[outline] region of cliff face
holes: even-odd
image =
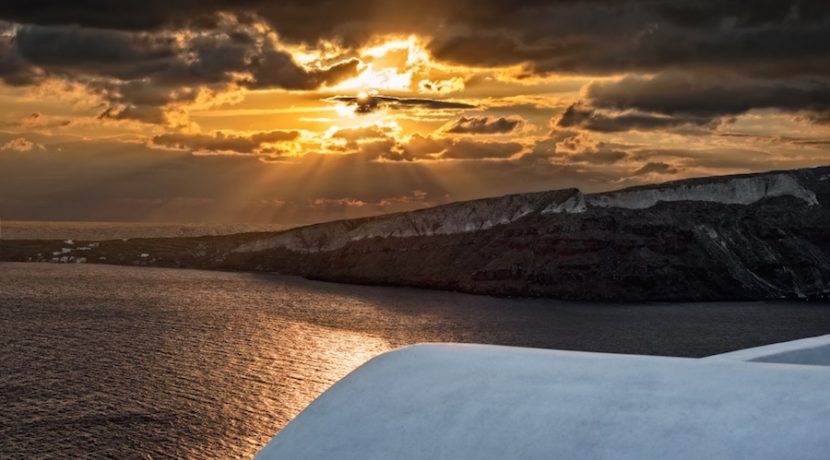
[[[586,195],[574,189],[515,195],[457,203],[412,212],[320,224],[276,233],[254,233],[214,237],[116,240],[67,244],[60,241],[0,241],[0,259],[8,260],[99,263],[271,271],[342,282],[418,286],[499,295],[536,296],[593,300],[717,300],[729,299],[826,298],[830,292],[830,167],[759,174],[702,178]]]
[[[501,197],[447,205],[415,212],[322,224],[257,238],[237,246],[222,257],[221,267],[272,270],[337,281],[422,286],[501,295],[534,295],[578,299],[628,300],[698,300],[797,297],[822,298],[830,291],[830,167],[794,171],[688,180],[585,196],[575,189]]]
[[[521,194],[456,203],[411,212],[361,219],[331,222],[300,228],[242,245],[234,252],[254,252],[276,248],[281,248],[304,253],[318,253],[342,248],[354,242],[376,238],[398,238],[423,237],[485,231],[496,226],[510,224],[530,215],[547,212],[552,208],[560,207],[564,210],[574,205],[574,200],[582,201],[581,194],[577,189],[569,189],[529,194]]]
[[[633,209],[647,209],[661,202],[690,201],[748,205],[766,198],[788,196],[802,200],[807,205],[818,205],[815,193],[805,187],[799,180],[799,174],[785,173],[770,173],[762,175],[739,176],[675,182],[660,185],[635,188],[614,192],[591,195],[588,199],[589,206],[600,207],[611,207]]]

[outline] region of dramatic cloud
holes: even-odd
[[[497,118],[487,117],[462,117],[457,120],[447,127],[446,131],[450,133],[459,134],[500,134],[509,133],[513,131],[522,124],[522,120],[517,118],[509,118],[501,117]]]
[[[315,89],[323,85],[329,85],[357,74],[358,60],[352,59],[337,63],[325,69],[317,71],[308,71],[297,66],[289,55],[285,53],[271,50],[254,59],[252,69],[253,81],[244,86],[255,89],[270,88],[279,88],[299,90],[308,90]]]
[[[594,131],[607,132],[615,132],[633,130],[648,130],[673,128],[686,125],[707,126],[713,126],[718,117],[708,116],[682,115],[670,115],[655,113],[647,113],[635,110],[612,111],[599,109],[581,104],[576,103],[569,106],[558,119],[557,126],[564,128],[581,128]]]
[[[611,74],[623,72],[650,72],[673,68],[699,69],[710,68],[728,69],[750,75],[787,75],[828,74],[830,63],[818,56],[826,56],[830,48],[830,6],[822,1],[780,2],[769,1],[746,3],[734,1],[703,0],[694,2],[624,0],[617,2],[595,1],[567,2],[481,2],[474,7],[475,14],[451,16],[447,21],[455,27],[448,27],[432,42],[431,49],[439,58],[467,65],[491,66],[526,63],[533,72],[569,72],[591,74]]]
[[[547,59],[555,55],[561,55],[569,52],[560,46],[548,46],[540,48],[526,48],[515,38],[498,34],[471,35],[453,36],[434,40],[431,44],[431,50],[437,58],[471,66],[506,66],[541,59]]]
[[[110,30],[82,29],[74,26],[60,27],[23,26],[18,29],[14,37],[14,43],[16,51],[22,59],[32,65],[47,69],[70,71],[76,70],[93,75],[112,77],[126,80],[144,77],[168,69],[176,64],[178,60],[179,46],[172,35],[162,34],[130,33]]]
[[[727,74],[713,74],[663,73],[653,78],[632,76],[610,83],[594,83],[587,88],[587,99],[595,106],[614,110],[634,109],[671,115],[682,114],[705,116],[738,115],[754,108],[774,108],[796,111],[803,110],[810,111],[830,108],[830,80],[815,78],[802,78],[790,80],[775,80],[742,78]]]
[[[804,113],[807,118],[818,121],[830,111],[830,78],[807,77],[785,80],[756,79],[727,74],[696,74],[669,72],[652,77],[628,76],[617,81],[594,83],[586,86],[583,101],[570,106],[559,119],[558,125],[562,127],[577,127],[598,131],[612,132],[633,129],[645,130],[670,128],[685,125],[714,126],[725,118],[743,114],[753,109],[774,109],[797,113]]]
[[[262,132],[246,135],[227,134],[222,132],[218,132],[211,135],[197,134],[165,134],[153,137],[151,144],[159,147],[198,152],[248,154],[273,154],[283,152],[279,148],[273,145],[283,142],[290,142],[296,140],[300,135],[297,131],[278,131]]]
[[[291,54],[279,48],[272,36],[258,28],[229,19],[214,29],[202,32],[161,30],[152,32],[140,32],[60,26],[23,25],[0,37],[0,78],[10,85],[36,84],[50,77],[81,83],[112,105],[101,113],[101,118],[132,119],[154,123],[166,122],[172,104],[185,104],[217,95],[232,88],[310,90],[356,75],[359,60],[347,59],[319,69],[306,69],[295,62]]]
[[[475,67],[527,63],[532,71],[604,74],[633,71],[652,71],[670,68],[699,68],[708,66],[735,69],[747,74],[826,74],[830,65],[823,57],[830,51],[830,5],[821,0],[744,2],[728,0],[702,0],[690,3],[667,0],[587,0],[576,2],[473,0],[444,1],[426,0],[410,5],[394,0],[346,0],[335,2],[324,0],[243,1],[219,0],[166,2],[127,0],[116,3],[96,2],[82,6],[57,0],[5,0],[0,6],[0,18],[15,22],[48,25],[76,24],[88,28],[146,31],[182,27],[209,30],[221,24],[219,12],[264,20],[288,41],[315,43],[322,39],[355,45],[378,33],[415,33],[432,37],[431,50],[438,58]]]
[[[397,148],[397,143],[394,137],[398,130],[397,127],[377,125],[371,125],[367,126],[350,128],[341,128],[331,133],[326,137],[333,142],[326,144],[327,149],[342,152],[352,152],[357,151],[366,156],[374,158],[394,156]]]
[[[401,150],[409,157],[425,159],[463,160],[506,159],[520,152],[524,148],[521,144],[514,142],[484,142],[467,139],[453,140],[455,139],[413,136],[406,145],[402,146]]]
[[[551,133],[549,138],[536,143],[530,154],[539,157],[549,157],[559,164],[579,163],[597,165],[611,165],[631,157],[625,150],[627,146],[597,141],[583,133],[569,130],[559,130]]]
[[[463,90],[465,86],[464,78],[459,77],[453,77],[445,80],[433,81],[427,79],[421,80],[418,84],[419,91],[425,93],[446,94]]]
[[[13,37],[9,31],[6,32],[7,35],[3,35],[2,27],[0,27],[0,79],[7,84],[15,86],[20,86],[34,84],[39,78],[38,72],[23,59],[16,51]]]
[[[499,142],[479,141],[471,139],[458,139],[430,136],[424,136],[416,134],[403,143],[390,138],[361,145],[359,152],[363,157],[370,159],[378,158],[390,161],[410,161],[417,160],[421,162],[441,160],[503,160],[508,159],[525,149],[522,144],[515,142]]]
[[[479,142],[465,139],[454,143],[447,148],[440,156],[443,159],[459,159],[463,160],[484,159],[503,159],[508,158],[520,152],[524,148],[521,144],[513,142],[504,143],[494,142]]]
[[[79,218],[217,219],[307,222],[398,210],[449,200],[575,186],[594,191],[679,177],[827,164],[830,151],[830,4],[824,0],[703,0],[692,2],[669,0],[423,0],[415,3],[396,0],[134,0],[112,1],[4,0],[0,5],[0,148],[0,213],[33,218]]]
[[[371,139],[384,139],[392,135],[395,131],[394,127],[375,125],[353,128],[340,128],[329,136],[334,139],[341,139],[349,141],[353,141]]]
[[[571,162],[581,162],[593,164],[614,164],[628,157],[627,153],[623,151],[611,149],[601,145],[599,149],[589,150],[583,152],[567,155],[567,160]]]
[[[437,110],[453,110],[472,109],[477,107],[475,105],[459,102],[425,98],[404,98],[391,96],[377,95],[366,95],[364,96],[335,96],[328,99],[330,101],[343,103],[355,107],[355,112],[363,114],[373,112],[383,108],[399,109],[412,108],[421,108]]]
[[[0,5],[0,18],[18,24],[0,33],[0,78],[10,84],[30,84],[52,75],[87,83],[114,105],[103,117],[158,122],[170,111],[169,105],[193,103],[205,86],[218,93],[232,85],[239,88],[311,90],[356,76],[362,65],[352,50],[378,35],[416,33],[425,37],[435,58],[474,67],[486,67],[524,64],[524,76],[554,72],[609,76],[623,72],[652,73],[681,69],[686,72],[731,73],[746,77],[771,79],[750,84],[734,83],[750,92],[760,86],[767,91],[795,92],[794,99],[825,94],[803,86],[809,78],[830,78],[830,5],[820,0],[755,2],[750,6],[742,2],[705,0],[691,4],[665,0],[644,0],[560,2],[504,2],[495,0],[446,2],[431,0],[412,6],[391,0],[349,0],[333,3],[325,0],[245,1],[216,0],[172,2],[101,2],[80,6],[53,0],[34,1],[10,0]],[[706,124],[699,112],[678,121],[651,116],[668,112],[628,106],[643,112],[621,115],[587,112],[574,125],[614,132],[630,125],[642,129],[690,124]],[[369,113],[382,106],[399,107],[422,106],[449,109],[471,108],[471,104],[375,96],[359,101],[353,96],[343,102],[354,105],[359,113]],[[311,67],[298,64],[293,55],[278,43],[276,37],[288,43],[303,43],[313,48],[325,40],[345,46],[338,53]],[[440,93],[464,88],[464,80],[453,76],[444,80],[424,80],[417,84],[423,91]],[[152,102],[131,99],[138,85],[155,96]],[[760,97],[756,104],[744,99],[752,107],[781,107]],[[810,119],[823,120],[825,112],[818,110]],[[734,107],[726,113],[745,113]],[[664,83],[659,76],[650,86]]]
[[[659,162],[650,162],[639,168],[632,174],[637,175],[653,174],[664,175],[670,175],[675,174],[679,172],[678,168],[667,163]]]

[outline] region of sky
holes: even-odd
[[[60,220],[301,224],[409,210],[480,197],[573,187],[592,192],[684,178],[825,165],[830,163],[830,3],[825,0],[682,1],[654,0],[512,1],[284,0],[122,0],[2,0],[0,12],[0,218],[10,220]]]

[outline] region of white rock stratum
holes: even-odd
[[[750,204],[769,197],[790,196],[803,200],[808,205],[818,204],[815,194],[800,184],[797,178],[785,173],[737,177],[724,180],[709,180],[704,182],[684,181],[653,186],[641,187],[619,191],[589,195],[586,202],[591,206],[602,207],[613,207],[633,209],[644,209],[655,205],[659,202],[688,201],[704,201],[728,204]]]
[[[233,252],[252,252],[281,247],[295,252],[317,252],[338,249],[351,242],[378,237],[406,237],[457,234],[485,230],[501,224],[508,224],[531,214],[583,213],[592,208],[647,209],[661,202],[692,201],[747,205],[769,197],[791,196],[803,201],[807,206],[819,203],[814,193],[803,186],[794,175],[786,173],[763,174],[686,180],[650,186],[635,187],[618,191],[593,194],[583,194],[575,189],[511,195],[456,203],[415,211],[368,218],[325,223],[294,229],[242,245]]]

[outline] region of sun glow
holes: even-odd
[[[419,39],[415,36],[410,36],[404,39],[391,39],[386,41],[381,44],[365,48],[360,53],[361,57],[370,57],[376,59],[382,58],[395,51],[406,51],[406,59],[404,63],[407,67],[415,66],[420,63],[425,63],[429,62],[429,55]]]
[[[390,67],[380,69],[376,68],[373,63],[363,65],[360,74],[350,79],[344,81],[336,85],[333,89],[342,90],[386,90],[405,91],[410,89],[412,85],[412,70],[400,72],[399,69]]]
[[[375,90],[408,91],[413,89],[413,78],[416,73],[424,71],[429,63],[429,55],[418,38],[413,35],[406,38],[391,38],[379,44],[367,47],[358,52],[361,62],[359,69],[360,73],[355,77],[343,81],[332,88],[338,90],[360,90],[364,91]]]
[[[333,106],[333,109],[340,118],[350,118],[352,119],[357,117],[354,108],[348,105],[340,103]]]

